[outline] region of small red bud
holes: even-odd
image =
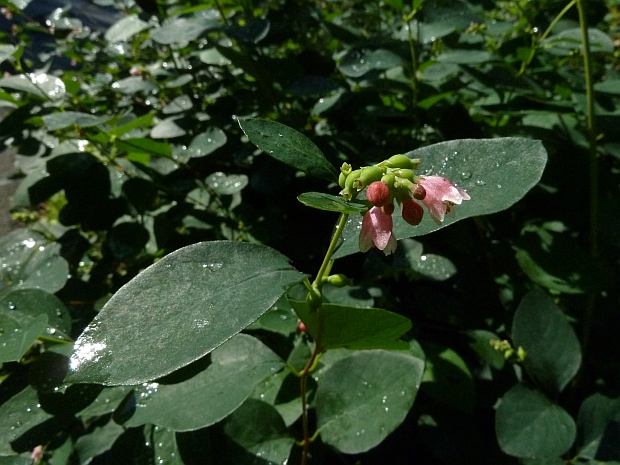
[[[298,320],[298,330],[301,332],[306,332],[307,330],[307,329],[304,323],[299,319]]]
[[[382,207],[381,207],[384,214],[388,215],[392,215],[392,214],[394,211],[394,206],[393,202],[392,202],[388,204]]]
[[[417,226],[421,221],[423,217],[424,212],[422,207],[413,199],[409,199],[402,203],[402,216],[405,221],[413,226]]]
[[[390,203],[391,197],[390,191],[388,186],[383,182],[379,181],[375,181],[369,185],[366,194],[367,199],[375,206],[379,207],[388,205]]]
[[[426,196],[426,189],[421,184],[417,184],[412,188],[413,197],[418,200],[423,200]]]

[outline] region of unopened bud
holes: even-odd
[[[353,284],[352,280],[344,275],[342,274],[334,274],[336,275],[331,275],[327,278],[327,282],[335,287],[340,288],[349,285],[349,286]]]
[[[412,160],[404,154],[400,154],[392,156],[388,159],[386,165],[391,168],[414,169],[412,165]]]
[[[375,206],[381,207],[389,204],[391,200],[391,195],[388,185],[380,181],[375,181],[369,185],[366,194],[367,199]]]
[[[307,332],[307,328],[305,324],[299,319],[298,320],[298,330],[301,332]]]
[[[340,169],[341,173],[345,174],[346,175],[350,174],[352,171],[352,166],[349,164],[345,162],[344,162],[341,167]]]
[[[414,181],[415,175],[415,174],[412,170],[408,169],[400,169],[395,172],[395,174],[397,177],[406,179],[410,181]]]
[[[353,196],[357,194],[357,189],[353,188],[354,181],[356,181],[360,174],[362,170],[356,170],[348,174],[345,181],[345,185],[342,191],[341,190],[341,195],[348,201],[352,200]]]
[[[418,200],[423,200],[426,196],[426,189],[420,184],[415,184],[413,188],[412,189],[413,197]]]
[[[405,221],[413,226],[417,226],[421,221],[424,213],[423,209],[419,204],[419,203],[412,199],[409,199],[402,203],[402,216]]]
[[[339,175],[338,183],[341,188],[344,188],[345,186],[347,175],[344,173],[342,171]]]
[[[356,189],[361,190],[365,187],[374,182],[380,180],[384,173],[379,167],[375,166],[371,166],[362,168],[359,178],[355,180],[353,185]]]
[[[394,211],[394,206],[393,202],[390,203],[382,207],[381,208],[384,214],[388,215],[392,215],[392,214]]]
[[[309,292],[306,297],[306,302],[310,308],[312,312],[316,311],[322,304],[322,296],[320,292],[316,287],[312,287],[312,288]]]

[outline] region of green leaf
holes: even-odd
[[[189,158],[197,158],[209,155],[219,148],[225,145],[227,141],[226,133],[217,127],[211,127],[204,132],[196,136],[190,143],[187,150]]]
[[[35,317],[19,312],[0,312],[0,363],[11,361],[18,361],[28,350],[41,334],[43,334],[47,325],[47,315],[42,314]],[[7,304],[3,300],[0,305]]]
[[[67,262],[60,256],[60,245],[49,241],[40,233],[26,229],[18,229],[0,238],[0,290],[6,287],[19,288],[38,288],[53,293],[61,289],[66,283],[69,270]]]
[[[328,161],[316,145],[304,135],[293,129],[280,123],[271,120],[252,118],[237,119],[241,128],[253,144],[274,158],[294,168],[310,175],[332,181],[336,181],[336,170]]]
[[[96,126],[105,122],[106,118],[85,113],[69,111],[59,112],[43,116],[42,118],[45,125],[48,130],[53,131],[75,125],[82,127]]]
[[[41,408],[37,391],[30,387],[26,388],[11,398],[0,406],[0,437],[3,439],[0,442],[0,454],[8,454],[13,453],[10,443],[21,436],[26,431],[52,417]]]
[[[2,87],[25,92],[44,99],[58,100],[64,97],[66,91],[64,83],[57,77],[50,74],[40,73],[32,73],[30,74],[24,74],[7,77],[0,79],[0,87]]]
[[[620,441],[617,432],[618,424],[620,424],[620,398],[612,399],[597,393],[587,398],[580,407],[577,422],[580,433],[577,445],[580,458],[606,460],[620,460]]]
[[[423,361],[406,353],[378,350],[376,351],[359,351],[334,363],[321,377],[316,395],[317,425],[323,441],[344,453],[351,454],[365,452],[382,442],[405,418],[415,399],[425,366]]]
[[[155,426],[152,431],[152,441],[154,452],[154,463],[160,465],[184,465],[184,462],[178,449],[175,432],[169,429]]]
[[[523,363],[524,368],[533,377],[551,394],[556,394],[563,390],[579,369],[581,362],[581,348],[575,332],[567,321],[565,316],[549,296],[540,291],[532,291],[525,296],[519,305],[513,319],[512,336],[516,347],[522,346],[527,355]]]
[[[104,36],[106,40],[113,43],[125,41],[129,39],[134,35],[149,27],[149,24],[139,19],[137,15],[130,15],[121,19],[111,26],[106,32]]]
[[[297,321],[297,317],[284,295],[276,303],[276,304],[260,317],[252,326],[246,329],[257,329],[261,328],[270,331],[279,333],[287,336],[297,330],[298,325]]]
[[[406,154],[409,158],[420,158],[422,162],[419,174],[443,176],[467,191],[472,198],[455,207],[455,216],[447,215],[441,226],[436,225],[427,212],[419,225],[414,227],[405,222],[397,213],[393,215],[394,221],[394,233],[398,239],[423,235],[438,230],[464,218],[490,214],[507,209],[523,197],[540,179],[548,156],[540,141],[518,138],[499,138],[486,140],[467,139],[444,142],[415,150]],[[334,258],[344,257],[359,251],[359,235],[362,219],[360,215],[350,216],[343,232],[343,243],[335,253]]]
[[[100,394],[93,400],[91,404],[86,407],[79,412],[77,415],[85,420],[87,420],[93,417],[102,416],[114,412],[119,405],[130,392],[133,388],[126,386],[116,386],[112,387],[107,387],[103,388]]]
[[[170,144],[162,142],[153,141],[152,139],[144,138],[128,138],[130,139],[118,140],[116,142],[116,146],[118,150],[129,153],[143,153],[166,157],[171,157],[172,150],[171,149]]]
[[[30,288],[31,289],[19,289],[4,293],[0,299],[0,313],[10,313],[15,311],[35,317],[45,313],[48,318],[48,324],[49,328],[56,329],[68,334],[71,330],[71,317],[63,303],[54,295],[43,290]],[[48,331],[48,334],[53,335],[56,331]]]
[[[170,102],[163,108],[163,114],[174,114],[184,112],[193,109],[193,104],[190,96],[186,95],[180,95],[175,98]]]
[[[313,312],[305,302],[291,300],[290,303],[300,319],[304,322],[309,334],[318,341],[323,349],[347,348],[351,350],[374,349],[406,349],[408,344],[398,339],[411,328],[411,321],[402,315],[377,308],[360,308],[324,303],[321,309],[321,331],[319,335],[319,324],[317,312]]]
[[[76,342],[71,361],[72,371],[67,379],[73,382],[93,382],[109,385],[142,383],[160,377],[188,364],[210,352],[253,322],[277,301],[287,288],[303,280],[305,276],[290,266],[286,257],[265,246],[241,242],[215,241],[199,243],[179,249],[140,273],[113,296]]]
[[[80,459],[80,463],[88,463],[94,458],[110,449],[115,441],[124,431],[123,427],[110,420],[106,425],[95,428],[90,434],[84,435],[78,438],[75,445],[75,449]]]
[[[287,463],[292,447],[295,441],[287,435],[286,425],[276,409],[267,403],[254,399],[247,399],[238,409],[229,416],[224,426],[225,433],[237,443],[256,457],[269,463],[282,464]]]
[[[594,90],[602,93],[616,95],[620,95],[620,79],[611,79],[600,82],[594,84]]]
[[[155,139],[172,138],[179,137],[187,133],[186,129],[181,126],[183,125],[177,124],[177,121],[181,121],[184,118],[181,116],[175,116],[164,119],[151,129],[150,136]]]
[[[467,335],[473,340],[469,344],[472,349],[476,352],[481,359],[495,369],[500,370],[504,367],[505,361],[503,353],[495,349],[491,346],[490,341],[501,339],[495,333],[485,330],[473,330],[467,331]]]
[[[571,270],[565,270],[570,272],[566,279],[552,274],[547,271],[535,261],[528,251],[519,248],[515,253],[515,257],[519,266],[523,271],[531,280],[555,293],[579,294],[585,293],[578,281],[579,276]],[[555,254],[552,259],[556,258]]]
[[[494,56],[490,53],[485,51],[469,50],[455,50],[453,51],[443,53],[436,58],[436,60],[442,63],[460,64],[471,65],[481,64],[492,60]]]
[[[334,196],[329,194],[314,192],[309,192],[298,195],[297,199],[303,204],[312,208],[348,214],[368,211],[368,206],[362,203],[353,201],[349,202],[340,196]]]
[[[574,50],[582,50],[582,34],[580,28],[572,28],[561,32],[548,38],[541,43],[543,50],[555,55],[568,55]],[[613,53],[615,49],[613,42],[609,36],[604,32],[598,29],[592,28],[588,28],[588,34],[589,44],[591,52]]]
[[[221,195],[231,195],[240,191],[248,185],[249,180],[247,176],[243,174],[237,175],[235,174],[231,175],[227,175],[221,172],[214,172],[205,179],[205,183],[216,192]]]
[[[206,369],[189,379],[176,384],[166,384],[150,383],[137,389],[135,395],[135,414],[124,424],[128,426],[136,426],[148,423],[169,428],[176,431],[190,431],[214,424],[227,416],[241,405],[259,383],[284,367],[284,362],[257,339],[241,333],[213,351],[211,356],[212,362]]]
[[[540,458],[558,456],[564,453],[572,446],[576,433],[576,426],[571,416],[558,405],[553,403],[539,391],[517,384],[504,395],[499,406],[496,411],[496,434],[501,450],[510,455],[526,458]]]
[[[360,77],[372,70],[384,70],[400,66],[406,62],[400,55],[390,50],[384,49],[369,50],[367,49],[354,49],[347,52],[343,58],[339,62],[338,67],[341,72],[347,76],[352,77]]]
[[[426,358],[426,365],[421,389],[428,395],[438,400],[456,410],[469,413],[473,411],[475,402],[474,383],[470,372],[464,360],[454,350],[435,344],[424,344],[424,351]]]
[[[9,45],[4,44],[0,45],[0,63],[1,63],[13,55],[18,48],[13,45]]]
[[[131,95],[140,92],[149,93],[158,90],[158,86],[152,82],[146,80],[139,76],[131,76],[112,83],[111,88],[125,94]]]
[[[161,44],[179,44],[195,40],[204,32],[208,29],[219,25],[216,20],[215,23],[209,22],[195,18],[176,18],[171,22],[161,27],[151,30],[150,35],[151,39]]]

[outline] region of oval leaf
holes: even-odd
[[[303,204],[312,208],[323,210],[343,213],[348,214],[361,212],[365,212],[368,208],[365,204],[353,201],[351,202],[346,201],[343,197],[327,194],[315,192],[308,192],[300,195],[296,198]]]
[[[289,301],[300,319],[304,322],[310,335],[319,342],[323,349],[347,348],[352,350],[371,349],[406,349],[408,344],[398,339],[411,328],[411,321],[403,316],[383,309],[351,307],[325,303],[321,308],[322,327],[319,335],[319,323],[316,312],[311,311],[305,301]]]
[[[448,215],[439,227],[426,211],[421,223],[414,227],[405,222],[399,214],[394,214],[394,233],[398,239],[423,235],[445,227],[461,219],[494,213],[508,208],[522,198],[540,179],[547,160],[547,154],[541,142],[522,138],[500,138],[487,140],[466,139],[439,143],[406,153],[411,158],[420,158],[422,162],[419,174],[443,176],[467,191],[472,198],[455,207],[455,216]],[[339,258],[359,251],[358,239],[362,221],[361,215],[350,216],[343,232],[343,243],[333,256]]]
[[[367,451],[382,442],[404,419],[414,402],[421,380],[424,367],[423,361],[404,352],[378,351],[360,351],[336,362],[322,375],[316,395],[317,421],[322,440],[342,452],[351,454]]]
[[[244,402],[259,383],[282,368],[285,364],[279,357],[257,339],[241,333],[213,351],[211,364],[206,369],[188,380],[175,384],[165,384],[149,383],[137,390],[134,396],[136,400],[135,412],[124,426],[136,426],[148,423],[166,427],[176,431],[186,431],[195,430],[218,422],[234,411]]]
[[[188,364],[210,352],[254,321],[274,304],[287,288],[303,280],[305,276],[290,266],[286,257],[265,246],[240,242],[215,241],[195,244],[175,251],[141,273],[117,292],[77,340],[71,360],[71,371],[68,378],[71,382],[91,382],[109,385],[142,383],[160,377]]]
[[[318,147],[308,138],[294,129],[280,123],[270,120],[251,118],[237,119],[242,129],[252,143],[274,158],[307,174],[332,181],[336,180],[336,170],[324,156]]]
[[[532,291],[525,296],[519,305],[514,316],[512,328],[512,335],[516,346],[521,346],[527,354],[523,363],[524,368],[550,393],[555,394],[560,392],[576,374],[581,364],[581,349],[577,336],[562,312],[555,304],[551,298],[541,291]]]
[[[294,442],[293,438],[287,436],[286,425],[277,410],[271,404],[255,399],[248,399],[227,419],[224,429],[226,434],[250,453],[269,463],[280,464],[287,463]]]
[[[507,454],[524,458],[540,458],[558,456],[567,451],[573,443],[576,433],[576,425],[571,416],[559,406],[553,403],[540,392],[518,384],[508,391],[504,396],[496,412],[496,434],[501,449]]]
[[[118,42],[125,41],[134,35],[149,27],[149,24],[139,19],[137,15],[130,15],[118,21],[107,30],[105,34],[105,39],[111,42]]]

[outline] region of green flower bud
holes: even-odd
[[[352,200],[355,195],[357,195],[358,190],[354,188],[353,184],[357,179],[361,173],[361,170],[355,170],[346,177],[344,189],[341,191],[341,195],[348,201]]]
[[[339,175],[338,183],[341,188],[344,188],[347,176],[345,173],[341,172]]]
[[[349,278],[342,274],[334,274],[336,275],[331,275],[327,278],[327,282],[335,287],[340,288],[348,285],[352,285],[353,281]]]
[[[415,169],[412,163],[412,159],[403,154],[398,154],[389,158],[386,163],[389,168]]]
[[[373,182],[380,180],[384,173],[382,169],[377,166],[371,166],[362,168],[361,173],[358,179],[354,181],[353,186],[359,190],[361,190]]]
[[[352,166],[349,164],[345,162],[344,162],[341,167],[340,170],[342,174],[349,175],[352,171]]]
[[[412,170],[408,169],[399,169],[394,172],[395,176],[406,179],[413,182],[415,177],[415,173]]]
[[[395,177],[392,173],[389,172],[382,176],[381,181],[383,182],[391,189],[394,187]]]
[[[306,297],[306,302],[310,308],[312,312],[316,311],[322,304],[322,296],[319,290],[314,286],[311,291],[310,290]]]

